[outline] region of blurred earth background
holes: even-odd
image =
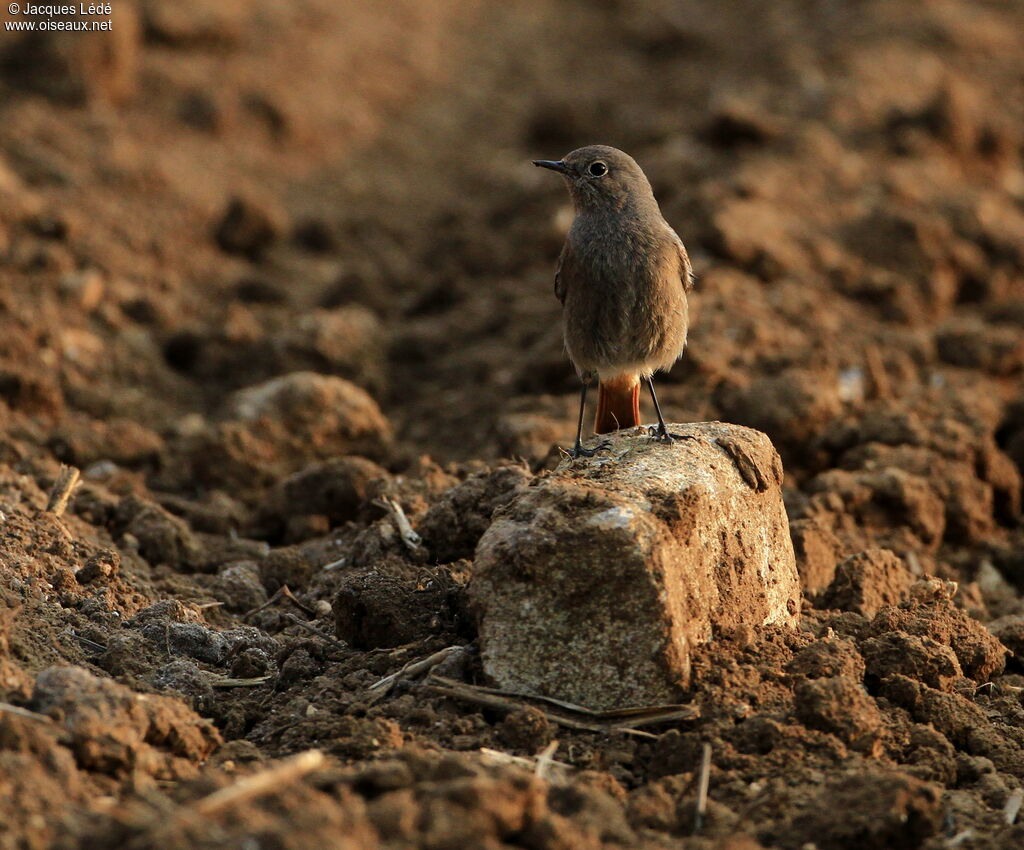
[[[466,0],[117,0],[112,33],[0,33],[0,694],[0,848],[705,848],[1022,847],[1024,826],[1015,815],[1024,781],[1024,533],[1021,523],[1024,398],[1024,2],[988,0],[523,0],[513,4]],[[697,267],[689,351],[659,387],[669,421],[723,419],[766,431],[785,460],[787,506],[806,599],[802,630],[743,629],[699,650],[691,693],[701,717],[639,734],[558,729],[536,707],[502,712],[451,699],[409,676],[383,697],[367,688],[409,662],[475,639],[464,596],[476,542],[495,508],[557,460],[572,437],[578,383],[563,353],[552,271],[571,214],[560,182],[529,164],[595,141],[627,149],[642,165]],[[302,780],[215,811],[196,802],[285,756],[320,748],[330,759]],[[82,483],[62,518],[44,510],[61,462],[82,470]],[[703,743],[712,743],[710,801],[700,834],[692,834]],[[398,504],[425,541],[415,552],[401,543],[386,498]],[[445,676],[480,683],[472,648],[445,661]],[[532,758],[557,737],[557,767],[536,772]]]

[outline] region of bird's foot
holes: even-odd
[[[592,457],[601,451],[608,450],[611,445],[611,441],[605,440],[600,443],[592,449],[584,448],[581,442],[577,441],[572,449],[567,452],[568,456],[573,459],[577,459],[581,457]]]
[[[665,426],[661,425],[653,425],[648,427],[648,434],[657,441],[665,443],[672,443],[677,440],[694,439],[698,439],[697,435],[689,434],[678,434],[669,432]]]

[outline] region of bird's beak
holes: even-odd
[[[534,160],[533,163],[536,166],[549,169],[564,174],[568,173],[568,168],[564,161]]]

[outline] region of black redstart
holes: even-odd
[[[595,373],[599,381],[599,397],[594,431],[599,434],[640,425],[639,388],[641,379],[648,384],[659,422],[652,434],[665,442],[677,437],[667,430],[651,377],[655,370],[668,370],[683,352],[687,340],[688,312],[686,293],[694,286],[690,261],[680,238],[664,219],[646,176],[630,155],[609,146],[594,145],[577,149],[558,161],[536,160],[533,164],[561,173],[566,180],[576,214],[556,267],[555,293],[563,305],[565,348],[583,383],[576,439],[572,456],[593,455],[595,450],[583,449],[581,441],[587,388]]]

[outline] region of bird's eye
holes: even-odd
[[[598,177],[604,176],[609,171],[605,163],[601,161],[595,161],[588,166],[588,171],[591,176]]]

